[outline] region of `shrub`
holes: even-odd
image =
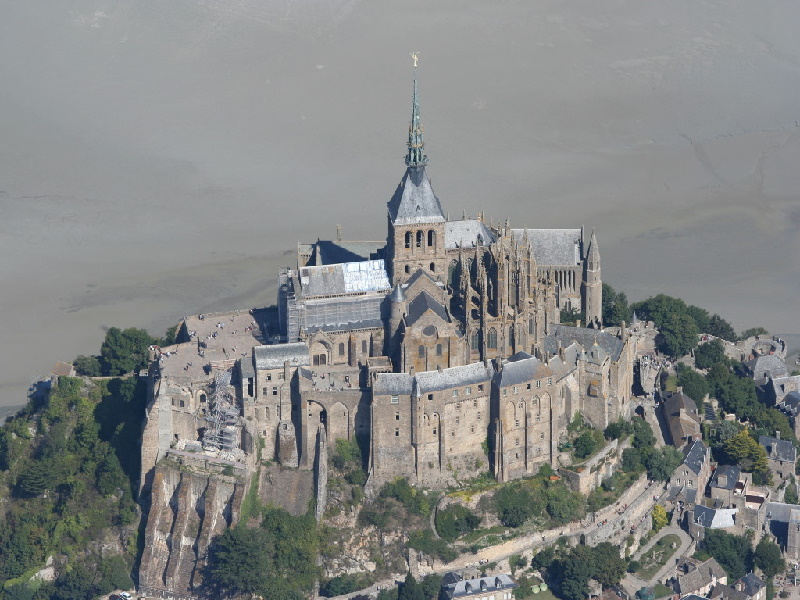
[[[435,519],[435,524],[438,534],[446,540],[453,541],[459,537],[476,529],[480,523],[481,519],[464,506],[457,504],[453,504],[437,512]]]

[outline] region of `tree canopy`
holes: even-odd
[[[704,548],[727,572],[731,580],[739,579],[752,570],[753,564],[753,553],[750,541],[747,537],[731,534],[719,529],[707,529],[703,543]]]

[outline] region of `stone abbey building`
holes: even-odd
[[[487,222],[481,213],[473,219],[448,220],[428,178],[415,72],[405,174],[387,204],[387,238],[379,242],[349,242],[339,239],[299,245],[296,266],[280,271],[277,309],[186,317],[181,326],[178,345],[158,350],[150,375],[152,397],[144,433],[142,483],[146,486],[155,464],[167,454],[206,456],[237,468],[253,468],[259,459],[273,459],[285,466],[313,471],[326,444],[338,438],[358,439],[365,445],[370,485],[401,476],[418,485],[440,487],[488,469],[501,481],[532,474],[544,463],[557,465],[568,422],[579,412],[598,428],[629,414],[636,341],[623,326],[610,333],[601,329],[601,267],[597,237],[576,229],[519,229]],[[559,324],[560,310],[566,308],[582,312],[589,327],[569,327]]]

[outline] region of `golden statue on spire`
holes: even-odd
[[[418,63],[418,57],[419,53],[417,52],[413,52],[409,54],[411,56],[413,60],[413,64],[414,68],[416,68]]]

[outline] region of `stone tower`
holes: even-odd
[[[599,250],[594,230],[592,232],[584,263],[583,286],[583,310],[585,317],[587,326],[594,327],[599,327],[602,323],[602,286],[600,256]]]
[[[397,283],[388,298],[389,306],[389,318],[385,338],[385,353],[397,364],[399,364],[399,348],[401,341],[401,334],[400,330],[403,318],[407,310],[407,300],[401,285]]]
[[[440,203],[433,191],[425,169],[428,159],[424,151],[424,130],[421,122],[418,99],[415,54],[412,106],[412,111],[407,143],[408,149],[405,161],[407,168],[403,177],[388,205],[388,228],[387,251],[391,281],[395,283],[402,282],[419,269],[423,269],[435,278],[446,280],[447,262],[445,244],[445,220]]]

